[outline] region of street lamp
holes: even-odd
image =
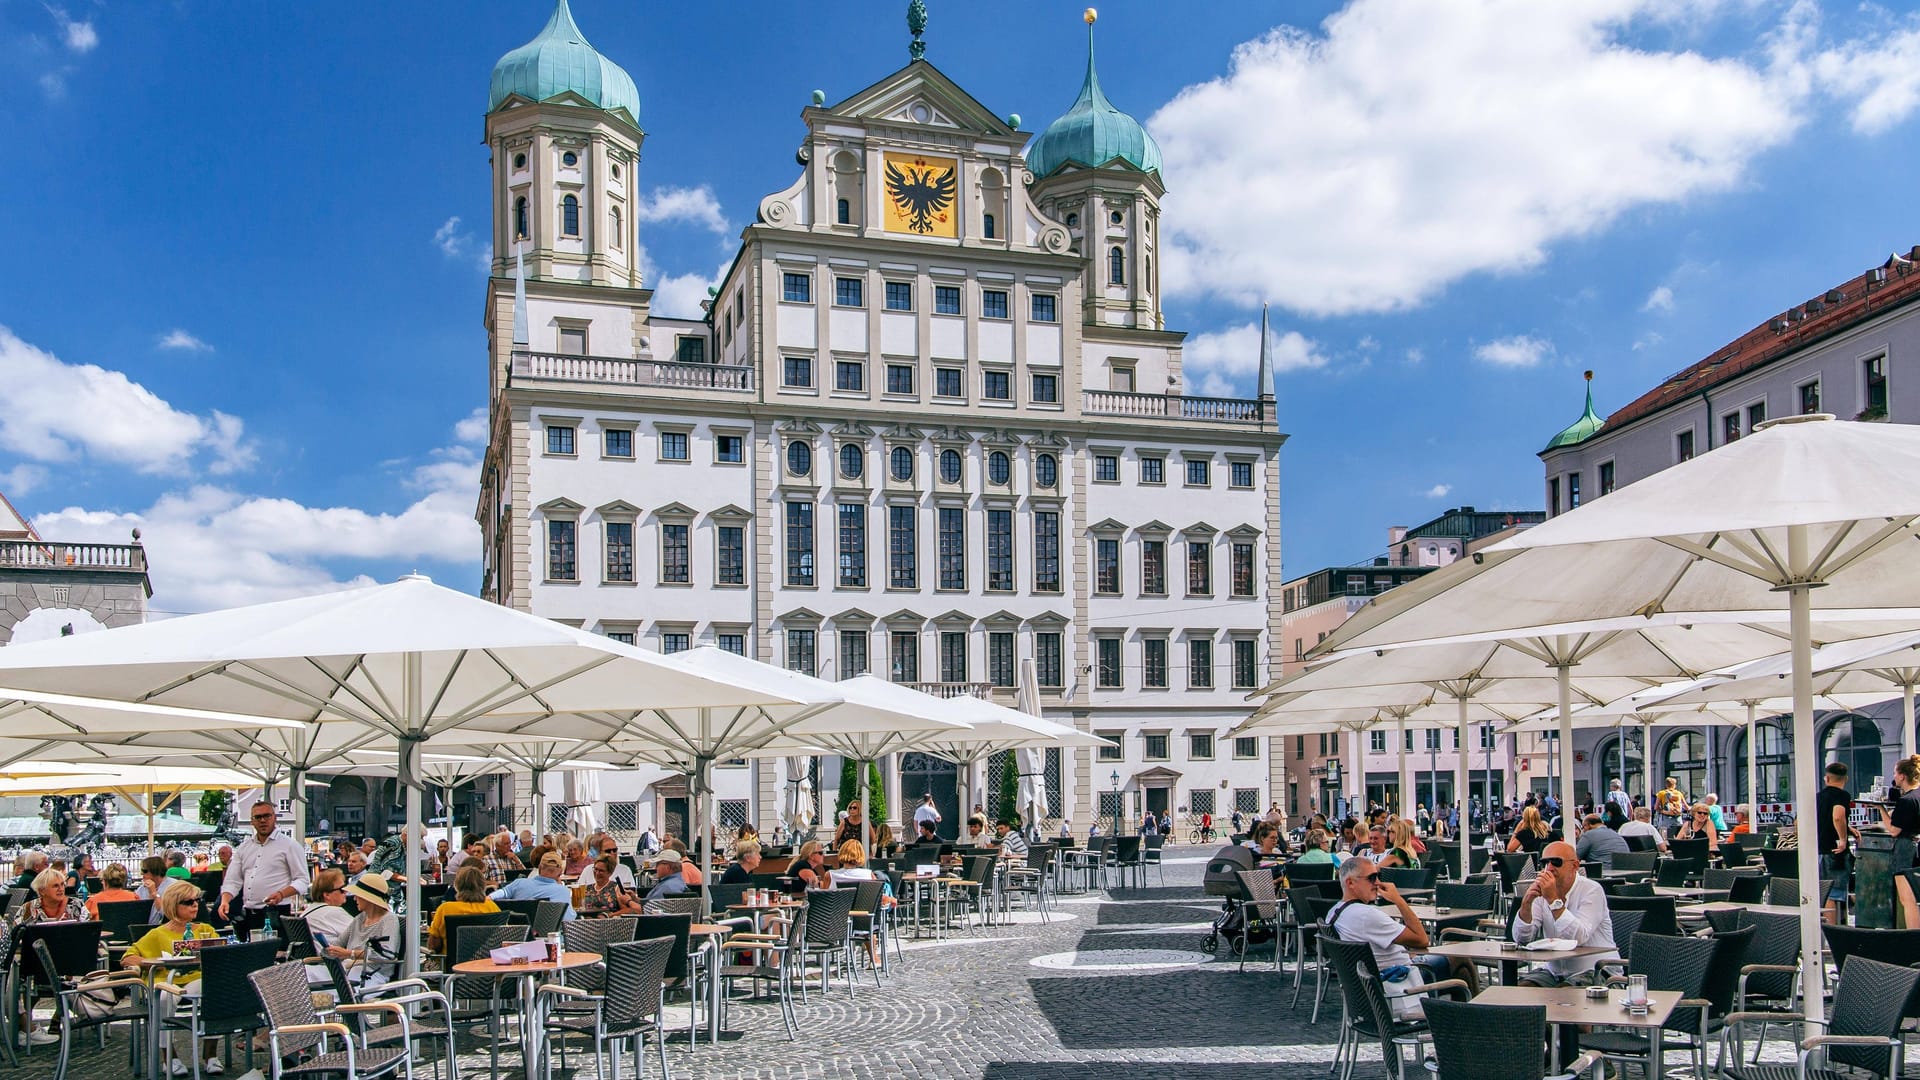
[[[1122,808],[1121,789],[1122,779],[1116,768],[1112,773],[1110,778],[1115,797],[1113,801],[1114,809],[1114,823],[1111,836],[1118,837],[1122,830]]]

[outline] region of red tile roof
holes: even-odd
[[[1656,412],[1687,397],[1713,387],[1920,298],[1920,245],[1901,258],[1909,261],[1886,270],[1879,266],[1750,330],[1606,417],[1606,429],[1610,430]],[[1872,282],[1875,275],[1884,272],[1884,281]],[[1785,330],[1775,330],[1780,321],[1787,320]]]

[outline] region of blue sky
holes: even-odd
[[[1189,392],[1250,393],[1259,301],[1272,303],[1284,452],[1284,556],[1289,576],[1379,552],[1388,525],[1421,521],[1449,506],[1539,507],[1542,474],[1533,452],[1580,411],[1580,370],[1592,367],[1605,412],[1756,323],[1913,244],[1920,26],[1906,10],[1761,0],[1457,0],[1354,0],[1346,5],[1106,3],[1098,26],[1100,70],[1109,97],[1150,124],[1167,156],[1168,327],[1189,331]],[[545,22],[545,1],[332,6],[0,0],[0,204],[8,209],[10,256],[0,267],[0,487],[50,535],[119,539],[139,524],[155,557],[156,608],[184,612],[421,570],[460,588],[477,586],[472,480],[484,397],[481,318],[487,173],[481,119],[491,64]],[[597,47],[630,70],[642,94],[644,242],[666,313],[701,296],[761,197],[790,183],[809,91],[838,100],[905,63],[904,4],[819,4],[799,23],[759,8],[574,0],[575,17]],[[1080,4],[930,2],[929,58],[989,106],[1037,131],[1072,102],[1085,64]]]

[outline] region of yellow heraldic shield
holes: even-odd
[[[951,238],[957,236],[957,204],[959,177],[956,159],[914,154],[884,154],[884,227],[886,231]]]

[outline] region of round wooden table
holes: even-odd
[[[603,962],[601,954],[589,952],[561,952],[558,962],[532,961],[522,964],[497,964],[490,957],[455,964],[452,969],[454,974],[473,977],[519,977],[521,1012],[521,1046],[524,1072],[528,1080],[536,1080],[538,1028],[533,1021],[533,1009],[535,976],[546,975],[572,969],[588,967]]]

